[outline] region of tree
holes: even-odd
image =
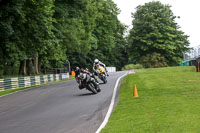
[[[122,54],[120,53],[125,52],[121,49],[122,51],[119,50],[119,48],[123,48],[119,45],[124,45],[124,40],[123,35],[125,27],[119,21],[117,17],[118,13],[119,15],[119,10],[116,5],[112,0],[98,0],[98,3],[97,1],[96,6],[98,10],[98,15],[95,21],[96,22],[96,26],[93,32],[93,36],[98,40],[97,43],[97,47],[93,47],[91,51],[91,56],[94,58],[92,59],[97,58],[104,62],[107,66],[121,66],[118,64],[123,64],[121,63],[118,57]]]
[[[23,26],[25,27],[24,34],[25,39],[26,37],[26,42],[24,46],[24,48],[26,52],[28,63],[27,61],[27,65],[29,68],[29,72],[31,69],[33,63],[34,65],[34,73],[37,74],[39,73],[39,68],[41,65],[45,67],[49,66],[50,64],[50,60],[62,60],[63,56],[57,56],[63,52],[60,52],[62,48],[59,46],[58,41],[56,37],[52,31],[54,27],[52,23],[54,22],[53,16],[54,10],[53,11],[54,4],[54,0],[45,0],[41,1],[31,0],[26,0],[23,8],[26,14],[25,13],[25,18],[26,20],[24,25]],[[25,68],[27,67],[22,67]]]
[[[0,2],[0,30],[1,28],[0,37],[0,76],[4,74],[6,75],[17,74],[17,70],[20,62],[20,59],[25,58],[26,58],[26,53],[25,55],[24,47],[25,39],[23,35],[23,31],[25,30],[23,25],[25,22],[25,11],[23,10],[24,2],[26,0],[18,0],[14,1],[10,0],[7,1],[5,0],[1,1]]]
[[[56,23],[54,23],[55,29],[55,34],[61,41],[62,45],[66,47],[67,56],[73,67],[74,66],[86,67],[91,68],[92,66],[94,58],[98,58],[102,61],[107,65],[117,66],[118,69],[120,69],[126,61],[126,51],[124,46],[126,42],[123,36],[125,30],[125,26],[120,23],[117,17],[119,10],[116,5],[112,0],[68,0],[63,1],[59,0],[55,0],[55,12],[54,16],[56,19]]]
[[[141,61],[141,57],[149,56],[149,54],[155,53],[159,54],[165,58],[166,60],[166,64],[169,65],[176,65],[179,61],[183,59],[183,57],[182,53],[187,50],[189,45],[188,36],[183,34],[185,33],[180,30],[180,28],[178,25],[175,21],[176,16],[174,16],[172,11],[171,10],[169,5],[164,5],[157,1],[157,2],[153,1],[141,6],[141,5],[137,7],[137,11],[133,14],[132,15],[133,19],[132,23],[133,27],[130,31],[130,34],[128,38],[130,52],[129,50],[129,55],[134,61],[134,58],[137,62]]]
[[[115,37],[115,47],[113,48],[111,54],[112,52],[111,57],[112,61],[110,60],[111,61],[113,66],[116,66],[117,70],[121,70],[124,65],[126,65],[128,62],[127,44],[126,38],[124,34],[126,30],[126,26],[125,26],[118,21],[117,22],[117,26],[114,37]]]
[[[17,74],[18,71],[20,75],[32,74],[36,74],[40,73],[40,68],[62,67],[63,63],[69,60],[72,66],[78,65],[83,67],[87,67],[91,68],[95,58],[98,58],[108,66],[112,65],[117,66],[118,70],[126,61],[127,54],[126,49],[126,42],[124,36],[125,26],[121,24],[117,18],[119,11],[115,3],[111,0],[44,0],[40,1],[32,0],[0,0],[0,45],[0,76],[5,75]]]
[[[92,33],[95,27],[95,21],[97,14],[97,10],[95,6],[96,1],[92,0],[61,0],[56,0],[55,3],[55,10],[54,19],[55,17],[56,21],[54,24],[54,33],[58,39],[61,46],[65,49],[65,53],[69,60],[73,66],[76,65],[86,66],[87,62],[86,61],[87,55],[90,51],[94,44],[95,46],[97,41],[92,35]]]

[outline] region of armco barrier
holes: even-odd
[[[22,88],[24,87],[28,87],[36,85],[44,84],[49,82],[61,80],[70,78],[69,77],[69,73],[62,73],[60,74],[52,74],[46,75],[34,76],[22,77],[8,78],[4,79],[0,79],[0,91],[12,89]]]
[[[116,67],[106,67],[107,71],[110,72],[116,72]]]

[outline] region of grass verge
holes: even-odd
[[[148,69],[138,70],[136,74],[131,74],[125,77],[122,82],[120,90],[119,102],[112,114],[107,125],[100,133],[195,133],[199,132],[200,126],[200,114],[199,116],[200,108],[199,104],[200,102],[200,73],[194,72],[195,68],[193,67],[165,67],[167,68]],[[136,83],[139,96],[138,98],[133,98],[133,87]]]
[[[56,81],[50,82],[45,84],[37,85],[29,87],[15,89],[11,89],[3,91],[0,91],[0,96],[6,95],[12,93],[23,90],[30,88],[37,87],[37,86],[41,86],[51,84],[63,82],[71,80],[75,79],[74,78],[74,76],[70,76],[70,78],[68,79]]]

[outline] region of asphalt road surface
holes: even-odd
[[[75,80],[59,83],[37,87],[36,87],[9,95],[0,97],[0,133],[95,133],[95,132],[101,124],[107,112],[112,96],[114,87],[116,82],[119,77],[126,73],[124,72],[117,72],[115,73],[110,73],[107,84],[101,84],[100,86],[102,90],[99,94],[94,95],[90,92],[86,90],[79,90],[77,84]]]

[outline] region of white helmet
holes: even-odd
[[[97,60],[96,58],[94,61],[95,64],[98,64],[99,62],[98,58]]]

